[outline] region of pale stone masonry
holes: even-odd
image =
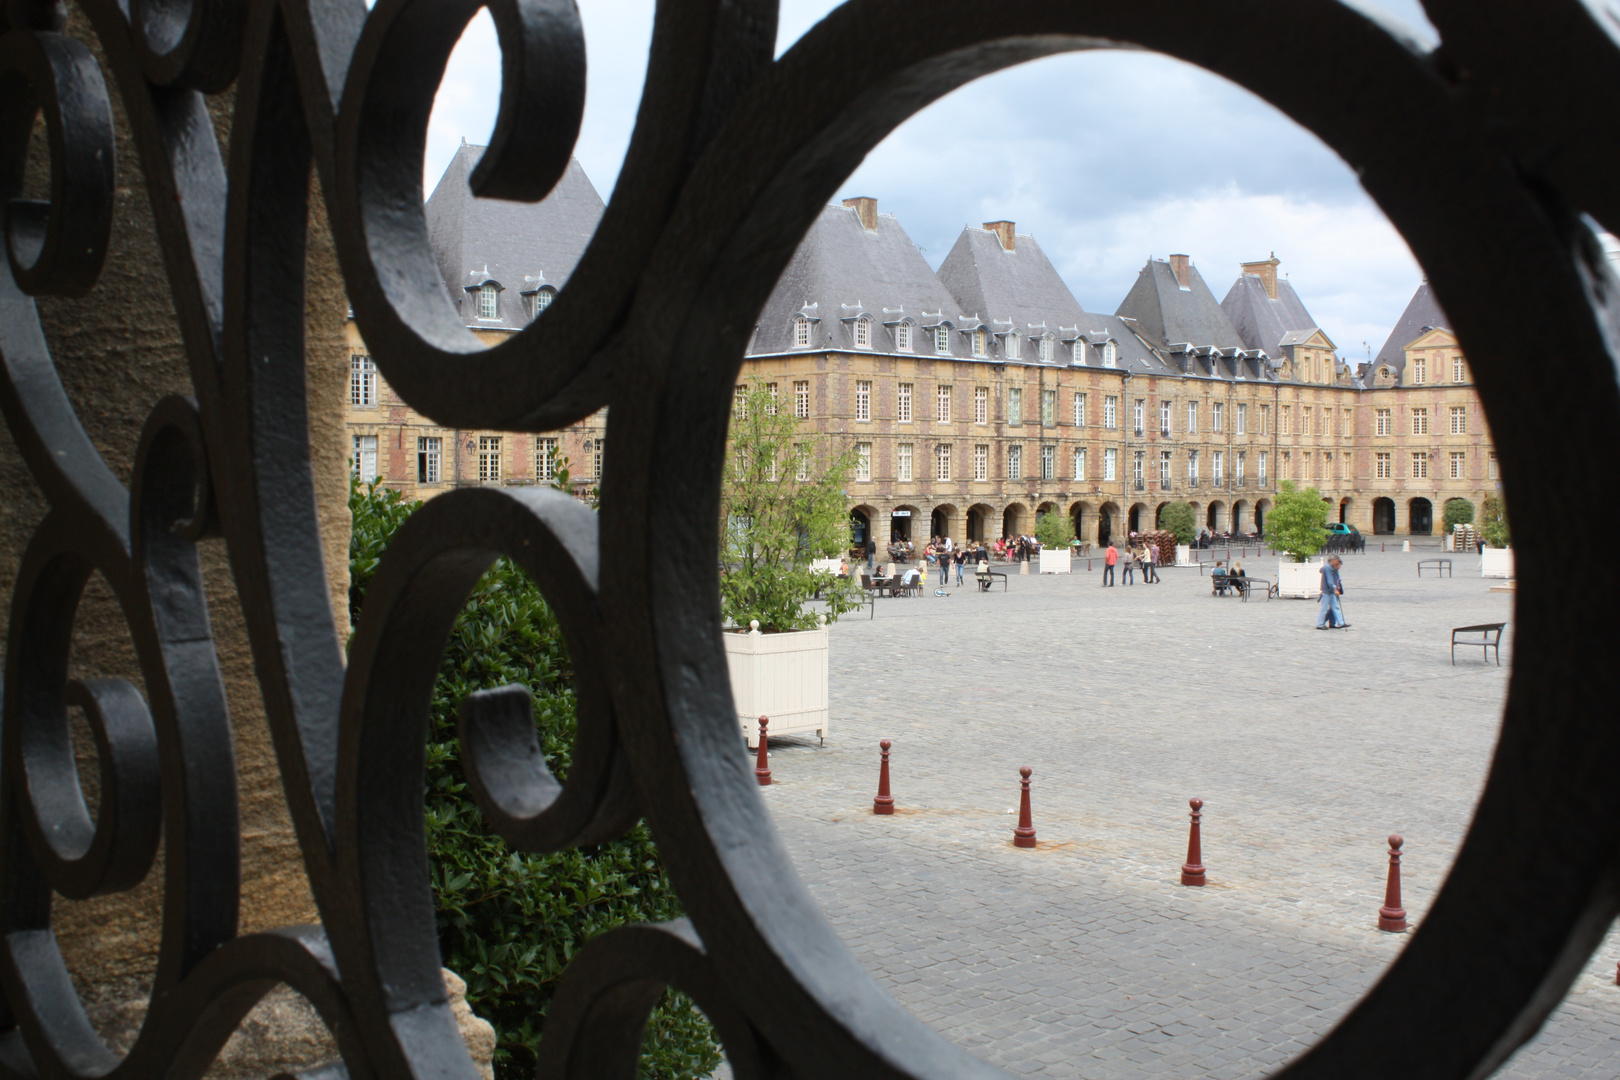
[[[986,539],[1033,530],[1035,515],[1056,508],[1074,518],[1080,538],[1095,543],[1153,526],[1165,504],[1186,500],[1209,530],[1251,532],[1262,526],[1282,479],[1318,488],[1336,519],[1370,534],[1424,534],[1437,529],[1447,499],[1480,500],[1500,487],[1492,445],[1466,360],[1425,281],[1373,362],[1354,371],[1342,362],[1273,257],[1245,264],[1220,302],[1188,255],[1148,260],[1114,315],[1085,312],[1036,240],[1005,220],[965,229],[937,271],[875,198],[856,198],[822,211],[761,313],[741,374],[764,381],[814,430],[860,448],[859,471],[848,487],[853,546],[894,536]],[[448,300],[476,335],[492,344],[538,318],[572,271],[602,214],[603,202],[576,161],[548,199],[531,205],[472,199],[465,180],[484,148],[463,145],[426,205]],[[548,446],[569,458],[576,489],[596,483],[605,449],[605,414],[545,435],[439,429],[396,398],[376,373],[351,319],[350,448],[355,470],[418,498],[460,485],[545,483]]]

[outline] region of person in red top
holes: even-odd
[[[1110,540],[1105,553],[1105,570],[1103,580],[1103,587],[1112,587],[1114,583],[1114,577],[1115,567],[1119,558],[1119,552]]]

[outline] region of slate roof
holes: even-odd
[[[530,320],[523,294],[547,286],[559,290],[578,263],[604,212],[604,203],[577,160],[571,160],[563,178],[546,198],[537,204],[474,198],[466,181],[487,148],[462,143],[426,203],[425,212],[430,239],[447,292],[469,326],[521,328]],[[479,320],[474,299],[464,290],[491,279],[501,286],[496,321]]]
[[[1403,348],[1424,333],[1427,328],[1437,327],[1451,330],[1450,321],[1434,297],[1426,277],[1421,283],[1386,341],[1374,358],[1373,372],[1381,365],[1388,365],[1397,378],[1403,373],[1405,361]]]
[[[1194,266],[1189,266],[1189,288],[1181,288],[1168,261],[1150,259],[1140,272],[1136,282],[1118,308],[1116,314],[1134,319],[1140,332],[1154,345],[1162,348],[1181,343],[1225,349],[1248,348]]]
[[[893,325],[905,320],[913,322],[913,353],[933,356],[933,347],[924,343],[922,329],[946,321],[958,330],[964,325],[958,305],[934,273],[921,252],[892,214],[875,213],[876,229],[866,230],[854,208],[830,205],[823,209],[775,286],[760,315],[750,355],[798,351],[793,334],[794,317],[802,313],[813,319],[810,349],[854,350],[854,320],[864,313],[872,318],[872,352],[895,352]],[[953,356],[968,356],[965,338],[952,334]]]
[[[1277,298],[1268,297],[1263,281],[1258,275],[1244,273],[1234,282],[1220,306],[1247,349],[1264,350],[1273,360],[1280,357],[1280,345],[1303,342],[1318,326],[1287,280],[1277,280]]]

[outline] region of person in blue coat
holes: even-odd
[[[1321,600],[1318,617],[1317,629],[1343,628],[1349,625],[1344,620],[1340,601],[1343,591],[1342,579],[1340,575],[1341,561],[1337,556],[1332,556],[1323,566],[1321,574]]]

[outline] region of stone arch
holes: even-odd
[[[1422,497],[1414,497],[1409,502],[1409,534],[1414,535],[1430,535],[1433,531],[1434,518],[1433,513],[1433,504],[1429,499]]]
[[[1269,514],[1272,507],[1271,500],[1262,498],[1256,501],[1254,512],[1254,529],[1257,534],[1264,534],[1265,517]]]
[[[959,539],[953,535],[960,522],[960,514],[958,508],[953,504],[937,504],[933,509],[930,516],[929,536],[951,537]]]
[[[1393,500],[1387,497],[1379,497],[1374,500],[1372,506],[1372,514],[1373,530],[1375,534],[1394,534],[1396,527],[1396,506]]]
[[[1027,515],[1027,508],[1020,502],[1015,501],[1007,504],[1003,511],[1002,520],[1002,537],[1015,537],[1024,531],[1025,519]]]
[[[1212,500],[1208,505],[1205,519],[1206,527],[1212,534],[1226,531],[1227,518],[1226,513],[1227,508],[1224,502],[1220,500]]]
[[[884,542],[895,540],[910,540],[914,543],[920,542],[917,533],[919,526],[914,523],[919,512],[917,507],[909,504],[902,504],[893,508],[890,513],[888,537],[884,538]]]
[[[1090,520],[1094,516],[1094,512],[1088,502],[1078,501],[1069,506],[1069,513],[1076,537],[1083,542],[1087,541],[1085,529]]]
[[[877,542],[880,549],[886,538],[881,538],[873,531],[872,522],[879,520],[879,512],[870,505],[862,504],[854,507],[849,511],[849,518],[851,534],[850,544],[851,548],[861,550],[863,559],[866,545],[869,539]]]
[[[1339,500],[1338,509],[1338,521],[1341,523],[1349,523],[1353,504],[1353,499],[1347,495]]]
[[[1123,539],[1119,526],[1120,510],[1118,505],[1110,501],[1102,504],[1099,509],[1097,527],[1097,543],[1101,546],[1105,546],[1113,540]]]
[[[1246,532],[1247,518],[1249,506],[1246,500],[1238,499],[1233,502],[1231,516],[1232,524],[1231,528],[1234,533]]]
[[[1129,510],[1127,524],[1127,533],[1139,533],[1147,530],[1148,522],[1148,508],[1146,504],[1138,502],[1132,504]]]
[[[983,542],[990,539],[987,535],[987,523],[992,519],[995,509],[987,504],[977,503],[968,508],[966,514],[966,538],[973,542]]]

